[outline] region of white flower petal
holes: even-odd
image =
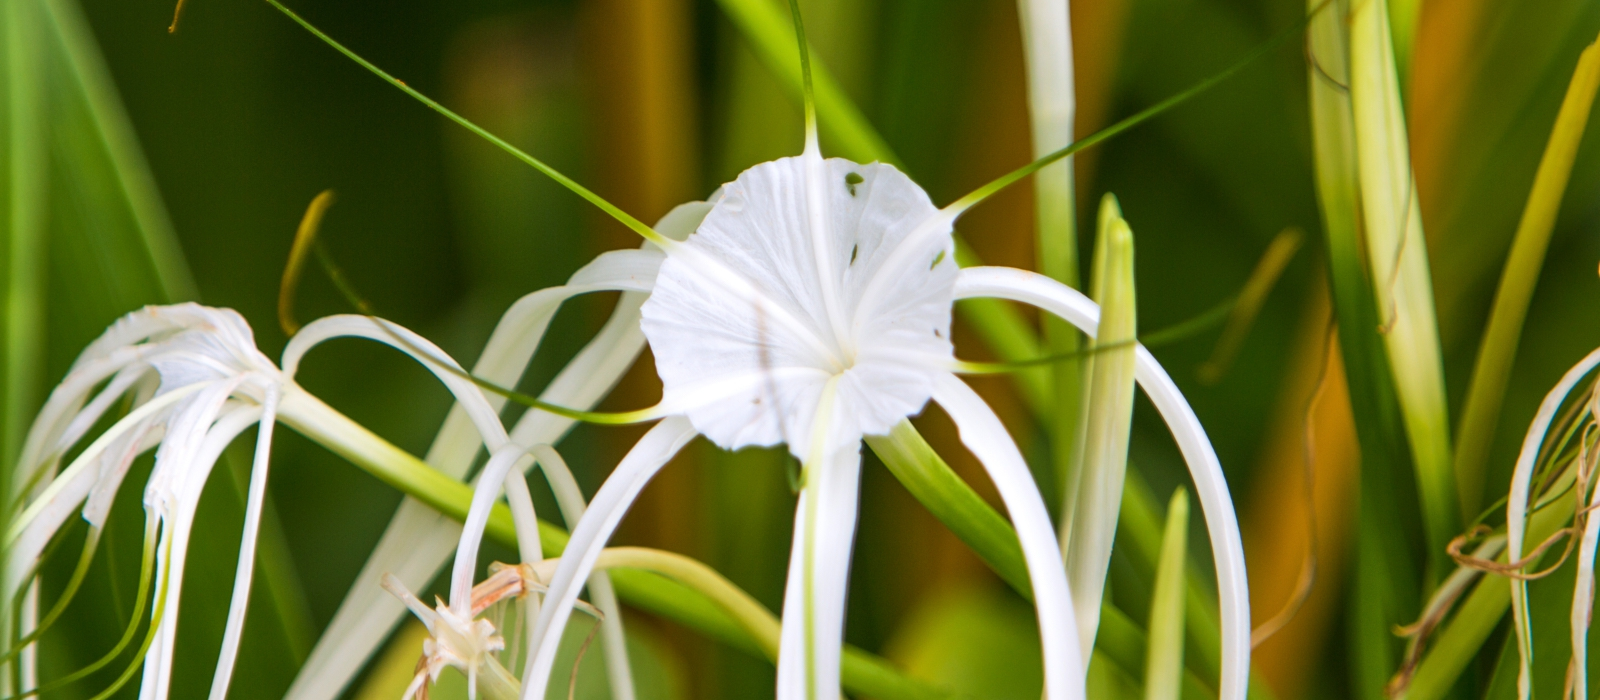
[[[826,457],[813,463],[819,484],[803,491],[797,505],[792,547],[785,592],[778,662],[777,696],[779,700],[834,700],[840,697],[840,656],[843,643],[849,568],[857,522],[860,475],[859,437],[842,444],[836,444],[825,451]],[[807,526],[812,496],[816,496],[814,530]],[[809,570],[811,597],[806,596],[806,578]],[[807,565],[806,558],[808,553],[815,559]],[[808,627],[814,634],[807,640]],[[808,678],[808,666],[815,672]]]
[[[232,676],[242,636],[253,576],[260,522],[265,502],[272,438],[280,392],[276,385],[267,387],[265,398],[259,411],[257,442],[247,494],[245,515],[234,584],[220,652],[210,691],[210,700],[225,700]]]
[[[321,342],[340,337],[360,337],[386,344],[414,358],[432,373],[451,393],[472,421],[485,445],[496,450],[509,440],[497,413],[485,398],[483,392],[469,379],[461,375],[466,372],[441,349],[423,337],[393,322],[360,315],[337,315],[319,319],[303,327],[288,343],[283,353],[282,370],[286,378],[293,379],[304,355]]]
[[[597,570],[589,576],[588,583],[591,601],[603,614],[601,638],[613,700],[634,700],[636,694],[627,650],[625,633],[619,604],[608,574]],[[535,457],[556,499],[567,527],[572,530],[580,522],[587,509],[583,494],[566,462],[553,447],[547,444],[533,446],[530,451]],[[536,650],[534,644],[529,644],[525,667],[531,667]],[[525,557],[523,561],[534,561]]]
[[[937,383],[934,398],[957,425],[961,440],[985,467],[995,485],[1014,524],[1026,561],[1033,590],[1045,662],[1045,699],[1056,700],[1084,698],[1085,670],[1081,660],[1075,615],[1058,542],[1043,501],[1024,460],[1002,423],[976,393],[954,375],[944,374]]]
[[[555,659],[558,644],[584,581],[593,568],[596,559],[631,504],[646,484],[696,433],[687,420],[675,416],[664,419],[650,430],[622,460],[597,493],[584,516],[574,530],[551,582],[532,638],[537,648],[534,661],[526,670],[523,679],[525,700],[543,699]]]
[[[687,416],[704,435],[725,448],[786,443],[804,460],[810,421],[826,376],[841,375],[840,398],[853,407],[859,423],[847,433],[883,434],[902,418],[918,412],[931,394],[933,376],[944,369],[944,363],[907,362],[907,358],[949,358],[950,292],[956,270],[948,225],[907,244],[915,227],[939,216],[926,194],[893,166],[832,159],[819,164],[826,189],[817,206],[808,205],[807,156],[757,164],[727,186],[692,237],[669,250],[651,296],[642,309],[644,324],[665,387],[664,404],[687,407]],[[713,403],[698,399],[706,386],[729,378],[770,375],[771,381],[748,383],[744,393]],[[909,255],[923,262],[881,277],[888,260]],[[893,294],[869,294],[873,281],[893,285]],[[825,211],[823,225],[813,229],[813,207]],[[820,372],[783,375],[778,371],[796,369]]]
[[[1189,468],[1210,535],[1220,597],[1223,663],[1219,696],[1224,700],[1243,700],[1248,684],[1250,649],[1250,613],[1243,550],[1236,515],[1220,463],[1196,415],[1168,375],[1147,349],[1138,347],[1136,378],[1169,426]],[[955,298],[996,297],[1034,305],[1071,323],[1092,336],[1098,324],[1098,307],[1080,293],[1039,274],[1014,269],[982,267],[962,269],[955,289]]]

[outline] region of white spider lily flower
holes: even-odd
[[[330,337],[363,336],[393,345],[425,364],[455,396],[468,428],[477,430],[471,446],[486,445],[492,454],[485,472],[495,489],[480,488],[459,545],[450,614],[435,612],[441,626],[433,643],[439,650],[465,652],[493,635],[478,634],[470,604],[471,576],[488,513],[504,482],[524,559],[540,557],[537,522],[527,484],[511,466],[531,458],[509,438],[493,407],[447,355],[425,339],[395,324],[368,317],[330,317],[307,325],[287,347],[282,371],[256,349],[248,323],[234,311],[182,304],[142,309],[117,322],[81,355],[66,379],[53,392],[31,430],[16,472],[18,490],[33,489],[7,536],[5,593],[13,593],[28,585],[42,550],[76,508],[96,531],[103,525],[115,494],[134,457],[158,445],[157,461],[145,488],[145,507],[160,527],[156,558],[156,604],[152,613],[152,643],[145,657],[141,699],[163,700],[168,696],[187,545],[201,491],[222,450],[251,425],[260,424],[235,587],[210,697],[219,700],[226,695],[238,649],[253,570],[256,541],[264,500],[272,427],[278,419],[334,449],[359,443],[346,434],[360,429],[292,382],[304,352]],[[118,399],[132,395],[134,410],[100,435],[57,475],[58,463]]]
[[[237,654],[252,574],[273,427],[285,381],[273,363],[256,349],[250,328],[236,312],[190,304],[144,308],[120,319],[82,353],[62,383],[52,393],[29,432],[15,474],[14,488],[26,495],[26,505],[7,534],[5,591],[8,596],[28,582],[44,548],[76,509],[96,533],[104,525],[114,497],[134,458],[159,444],[155,465],[145,488],[144,507],[160,528],[157,562],[157,606],[152,618],[154,641],[146,653],[140,698],[159,700],[167,698],[188,541],[202,489],[222,450],[249,426],[260,424],[235,587],[212,688],[213,699],[225,695]],[[99,437],[57,474],[61,459],[116,402],[130,396],[136,407]],[[31,655],[24,656],[24,667],[32,665]]]
[[[1031,303],[1093,333],[1099,310],[1079,293],[1031,272],[992,268],[959,270],[954,263],[951,225],[960,208],[937,209],[911,180],[891,166],[821,158],[812,135],[802,156],[756,165],[724,188],[696,232],[683,243],[661,242],[666,254],[653,280],[642,274],[636,290],[649,292],[642,323],[665,387],[661,410],[675,414],[655,426],[607,479],[576,528],[553,578],[533,633],[534,661],[524,675],[524,698],[542,698],[554,663],[555,647],[585,578],[625,510],[653,475],[697,432],[725,448],[783,443],[804,463],[778,661],[780,699],[837,698],[847,575],[855,526],[862,436],[882,434],[933,399],[953,418],[966,445],[987,468],[1017,529],[1033,584],[1045,659],[1046,698],[1082,698],[1085,690],[1076,624],[1056,536],[1021,454],[992,410],[957,376],[948,334],[952,304],[958,297],[991,296]],[[1248,672],[1249,616],[1240,540],[1231,500],[1214,452],[1191,409],[1153,358],[1140,348],[1137,377],[1171,426],[1192,471],[1212,537],[1222,598],[1225,662],[1220,696],[1242,699]]]

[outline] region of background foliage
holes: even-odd
[[[82,21],[70,0],[13,0],[6,9],[6,417],[26,416],[98,329],[137,305],[189,298],[242,311],[270,356],[284,345],[273,308],[294,228],[307,201],[325,187],[340,194],[322,229],[332,251],[380,312],[431,337],[457,357],[473,358],[499,313],[520,294],[559,282],[596,252],[632,243],[632,236],[551,183],[368,75],[258,1],[191,0],[174,34],[168,3],[82,0]],[[1313,470],[1318,574],[1313,595],[1285,630],[1258,650],[1257,670],[1280,697],[1380,697],[1350,650],[1398,661],[1401,640],[1356,624],[1350,584],[1356,534],[1358,450],[1340,363],[1329,359],[1327,265],[1313,178],[1305,53],[1296,40],[1208,94],[1077,158],[1081,244],[1087,260],[1095,201],[1114,191],[1138,240],[1139,315],[1148,331],[1190,319],[1237,292],[1273,237],[1289,226],[1309,233],[1226,373],[1204,384],[1197,368],[1213,354],[1215,330],[1157,349],[1215,441],[1243,518],[1258,623],[1289,599],[1307,540],[1306,455]],[[701,198],[751,164],[799,152],[799,107],[712,0],[303,0],[294,9],[371,60],[649,221],[683,200]],[[1576,0],[1421,0],[1398,7],[1405,96],[1454,416],[1460,405],[1505,254],[1577,55],[1600,29],[1600,6]],[[803,0],[816,50],[910,172],[942,204],[1031,157],[1016,6],[1005,0]],[[1026,604],[868,458],[847,639],[899,662],[912,675],[984,698],[1038,697],[1037,643]],[[270,491],[275,502],[234,696],[279,697],[380,533],[400,495],[289,431],[280,431]],[[1082,136],[1215,73],[1303,16],[1304,5],[1280,0],[1080,0],[1072,4]],[[687,553],[711,564],[774,609],[779,608],[792,507],[780,452],[723,453],[701,443],[648,488],[617,539]],[[1503,493],[1523,429],[1549,384],[1600,340],[1596,196],[1600,164],[1592,138],[1582,147],[1533,303],[1488,463],[1487,494]],[[447,394],[408,360],[349,342],[318,353],[300,374],[307,387],[405,449],[421,453],[448,407]],[[183,612],[177,696],[203,695],[232,580],[245,460],[207,487]],[[663,697],[744,698],[772,692],[767,663],[641,614],[631,617]],[[99,571],[47,645],[62,669],[81,665],[112,644],[125,618],[138,552],[139,493],[125,488]],[[988,262],[1033,268],[1032,191],[1019,186],[974,211],[958,228]],[[1147,403],[1137,407],[1131,460],[1155,503],[1185,480],[1181,460]],[[603,320],[605,298],[565,309],[525,387],[538,388]],[[562,446],[585,488],[593,490],[633,436],[586,426]],[[1393,570],[1420,596],[1421,518],[1407,505],[1383,517],[1402,557]],[[978,381],[1040,469],[1048,450],[1009,382]],[[1111,597],[1136,620],[1144,620],[1150,588],[1120,552],[1112,567]],[[1505,633],[1502,625],[1457,689],[1472,696],[1513,690],[1495,671]],[[918,425],[986,497],[993,493],[935,410]],[[301,318],[346,310],[330,283],[311,274],[302,289]],[[646,360],[608,408],[647,406],[660,392]],[[1566,600],[1571,573],[1535,584],[1534,600]],[[1552,636],[1543,658],[1561,659],[1563,607],[1552,607]],[[1391,625],[1415,619],[1421,597],[1384,611]],[[1397,503],[1415,504],[1409,468],[1397,470]],[[964,357],[989,357],[974,334],[957,334]],[[1197,528],[1190,560],[1209,562]],[[152,182],[160,193],[118,188],[120,182]],[[1114,672],[1097,692],[1121,693]]]

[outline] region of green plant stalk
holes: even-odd
[[[1180,487],[1170,500],[1161,548],[1161,557],[1156,576],[1149,621],[1149,652],[1145,670],[1145,700],[1177,700],[1181,688],[1183,663],[1184,578],[1186,567],[1187,529],[1189,517],[1189,503],[1186,491]]]
[[[764,0],[718,0],[718,4],[746,38],[755,53],[791,94],[798,96],[802,94],[803,81],[798,53],[795,49],[794,28],[792,20],[779,4]],[[837,81],[816,56],[813,48],[811,66],[816,110],[821,131],[846,156],[866,162],[868,158],[900,167],[900,162],[888,145],[869,124],[864,115],[849,99]]]
[[[279,415],[282,422],[386,483],[456,520],[464,520],[471,502],[473,488],[438,471],[412,455],[396,447],[295,386],[285,391]],[[721,606],[725,601],[705,601],[701,595],[681,595],[687,588],[661,585],[669,580],[657,576],[621,571],[613,573],[613,583],[622,600],[758,654],[762,647]],[[904,677],[886,661],[854,648],[846,648],[842,668],[844,686],[849,692],[885,698],[938,698],[944,696]],[[497,504],[486,527],[487,537],[515,547],[516,533],[508,508]],[[569,540],[566,531],[543,521],[539,522],[541,543],[547,556],[558,556]]]
[[[1075,103],[1074,72],[1068,3],[1049,0],[1018,0],[1028,84],[1028,101],[1034,158],[1041,158],[1071,144],[1074,135]],[[1073,160],[1068,157],[1038,171],[1033,178],[1035,211],[1035,255],[1037,271],[1068,286],[1079,288]],[[1066,497],[1080,420],[1083,375],[1077,362],[1062,362],[1050,367],[1054,401],[1044,428],[1049,436],[1049,452],[1053,468],[1040,488],[1060,501],[1064,513],[1072,506]],[[1070,324],[1047,314],[1042,323],[1046,348],[1051,355],[1070,355],[1080,350],[1080,332]]]
[[[1422,505],[1430,575],[1437,576],[1449,563],[1443,548],[1458,531],[1463,512],[1469,510],[1457,493],[1440,348],[1425,241],[1411,168],[1386,0],[1364,0],[1351,6],[1350,40],[1350,88],[1361,195],[1371,279],[1410,448]]]
[[[1308,72],[1317,190],[1328,257],[1330,291],[1361,454],[1356,565],[1350,635],[1352,682],[1357,697],[1378,700],[1397,663],[1399,649],[1390,628],[1407,620],[1408,599],[1416,596],[1414,563],[1408,557],[1398,516],[1397,482],[1407,479],[1405,467],[1408,458],[1388,361],[1378,327],[1373,287],[1369,280],[1361,240],[1361,201],[1348,68],[1347,3],[1341,0],[1311,23],[1308,40],[1311,59]]]
[[[1447,696],[1459,677],[1481,650],[1510,607],[1511,587],[1505,578],[1494,575],[1485,575],[1460,605],[1453,618],[1436,636],[1431,647],[1419,665],[1405,693],[1400,696],[1403,700],[1441,700]],[[1532,514],[1529,520],[1526,542],[1542,542],[1571,520],[1573,513],[1573,501],[1569,498],[1557,498]],[[1503,563],[1509,561],[1509,553],[1503,552],[1497,560]],[[1532,562],[1527,569],[1540,569],[1541,562]],[[1552,548],[1558,555],[1560,548]]]
[[[1523,326],[1582,137],[1600,81],[1600,48],[1591,43],[1580,57],[1542,157],[1503,271],[1476,361],[1460,421],[1455,452],[1455,469],[1468,514],[1481,506],[1484,476],[1488,455],[1497,428],[1501,406],[1517,352]]]
[[[1082,414],[1077,429],[1068,499],[1073,499],[1070,511],[1064,514],[1060,539],[1075,604],[1081,648],[1087,651],[1093,647],[1125,482],[1134,396],[1136,346],[1130,345],[1098,352],[1084,363],[1087,369]],[[1095,342],[1106,344],[1137,338],[1133,235],[1125,221],[1114,213],[1101,217],[1108,222],[1096,244],[1092,290],[1102,309]],[[1107,197],[1107,209],[1115,210],[1115,201]]]
[[[1018,538],[1010,523],[962,480],[942,459],[908,421],[903,420],[884,436],[867,436],[865,442],[907,490],[973,551],[1012,588],[1031,600],[1031,584]]]

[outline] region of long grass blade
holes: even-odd
[[[1592,43],[1582,52],[1550,135],[1504,267],[1474,368],[1459,424],[1455,455],[1455,468],[1463,503],[1471,513],[1481,503],[1485,469],[1526,316],[1560,207],[1600,81],[1600,47]]]

